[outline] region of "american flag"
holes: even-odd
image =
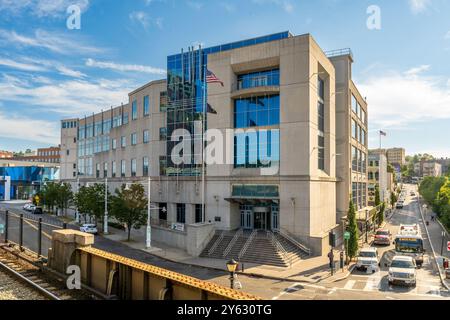
[[[223,88],[224,84],[214,73],[207,69],[206,72],[206,82],[209,83],[220,83],[222,86]]]
[[[380,130],[380,132],[379,132],[381,136],[387,136],[386,132]]]

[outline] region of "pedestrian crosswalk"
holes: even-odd
[[[350,279],[348,279],[342,287],[334,288],[337,290],[363,291],[366,292],[389,292],[413,295],[447,296],[449,295],[442,287],[440,281],[437,279],[433,279],[419,280],[416,287],[390,286],[387,278],[387,274],[381,274],[377,273],[369,276],[354,276]]]

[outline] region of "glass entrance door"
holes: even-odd
[[[271,207],[272,229],[273,230],[279,230],[279,209],[278,205],[274,205]]]
[[[266,220],[266,212],[255,212],[254,215],[254,228],[257,229],[265,230],[267,229]]]
[[[241,228],[246,229],[253,229],[252,216],[253,212],[250,206],[241,206],[241,211],[240,209],[241,217]]]

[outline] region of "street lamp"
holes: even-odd
[[[234,275],[238,264],[234,259],[230,259],[232,260],[228,261],[226,265],[228,270],[230,273],[230,288],[233,289],[234,289]]]
[[[368,216],[368,212],[369,212],[366,208],[365,213],[366,211],[365,224],[365,242],[368,243],[368,218],[369,220]]]
[[[105,201],[104,218],[104,225],[103,230],[104,234],[108,235],[108,180],[109,179],[105,178]]]
[[[80,219],[78,207],[77,205],[76,210],[76,222],[79,223],[80,223]],[[79,192],[80,184],[80,180],[81,179],[77,178],[77,187],[76,185],[77,195]]]

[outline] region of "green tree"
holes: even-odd
[[[381,202],[380,197],[380,193],[379,186],[378,183],[375,187],[375,206],[377,207],[379,206]]]
[[[85,222],[87,219],[87,215],[94,218],[96,224],[104,218],[105,204],[105,184],[95,184],[92,186],[87,187],[83,186],[79,189],[79,192],[74,196],[75,203],[81,216],[84,217]],[[110,202],[111,196],[109,191],[107,195],[108,199],[108,207],[110,206]]]
[[[384,221],[385,204],[384,202],[378,207],[377,216],[378,225],[381,226],[381,225]]]
[[[391,192],[390,199],[391,206],[394,207],[396,202],[397,202],[398,199],[395,193],[396,192]]]
[[[68,207],[69,207],[73,200],[73,192],[72,192],[70,184],[66,183],[62,183],[58,185],[57,190],[57,203],[58,207],[62,210],[64,215],[66,215]]]
[[[356,211],[352,200],[350,200],[349,204],[349,208],[348,212],[347,217],[348,222],[346,231],[350,232],[350,237],[348,241],[348,249],[347,247],[349,257],[352,259],[352,258],[357,257],[356,256],[358,252],[358,246],[359,232],[357,224],[356,215]]]
[[[147,203],[148,201],[145,195],[144,187],[140,184],[133,184],[127,189],[124,184],[120,189],[116,190],[116,195],[112,197],[111,204],[111,214],[120,222],[126,224],[127,228],[127,240],[130,241],[132,228],[139,229],[141,226],[146,224],[147,216]]]

